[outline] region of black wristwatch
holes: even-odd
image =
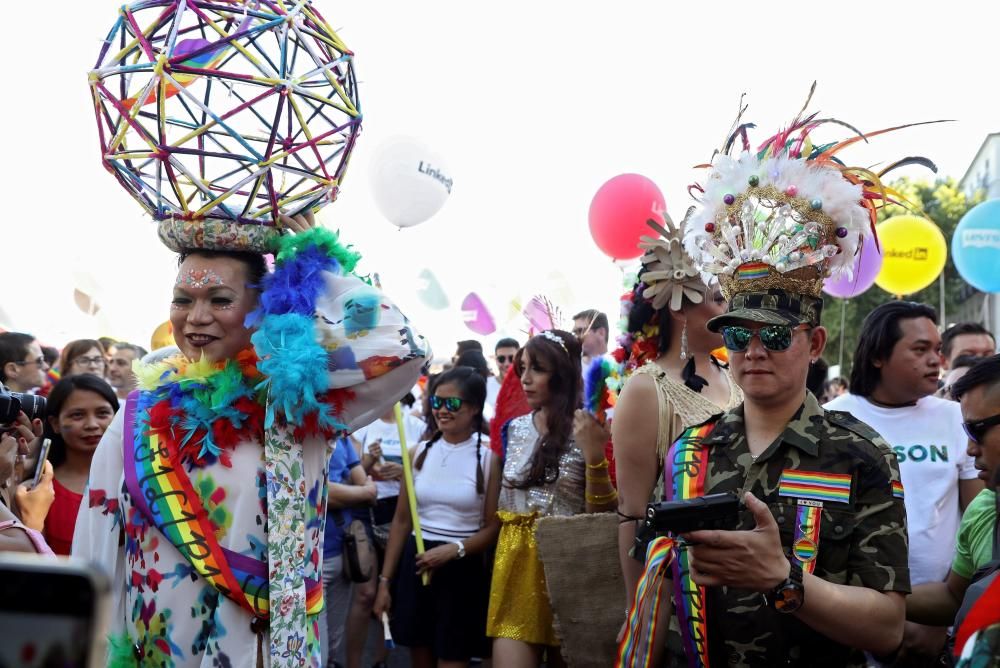
[[[791,613],[801,608],[804,602],[803,570],[799,561],[789,559],[790,569],[788,578],[778,585],[771,593],[769,597],[769,603],[777,611],[783,613]]]

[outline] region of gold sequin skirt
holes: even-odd
[[[497,515],[502,523],[496,550],[487,622],[487,636],[508,638],[528,643],[555,646],[560,645],[553,626],[553,615],[548,597],[543,567],[539,557],[534,531],[537,514],[521,514],[500,510]]]

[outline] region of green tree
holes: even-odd
[[[829,340],[824,358],[832,365],[842,363],[841,373],[845,378],[849,376],[858,336],[864,317],[878,305],[895,298],[874,285],[862,295],[845,300],[825,296],[824,323],[829,331]],[[932,182],[902,178],[889,185],[902,193],[912,205],[913,213],[921,211],[938,225],[950,245],[955,228],[966,212],[984,199],[984,193],[980,192],[970,199],[961,190],[953,177]],[[954,312],[958,304],[968,291],[968,285],[957,273],[949,252],[944,274],[944,299],[945,317]],[[941,314],[941,290],[939,280],[913,295],[908,295],[905,299],[932,304]],[[879,221],[909,212],[905,208],[897,205],[889,205],[879,212]]]

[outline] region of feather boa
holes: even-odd
[[[260,358],[260,368],[265,377],[257,388],[266,391],[268,400],[264,426],[270,427],[279,415],[297,428],[297,432],[312,431],[332,435],[346,427],[336,417],[337,410],[351,395],[349,391],[330,389],[328,374],[328,354],[316,339],[314,319],[316,303],[325,287],[324,271],[344,275],[353,273],[361,256],[349,246],[341,243],[337,234],[319,226],[305,232],[280,238],[274,273],[265,278],[260,308],[247,317],[247,326],[258,326],[251,340]]]
[[[584,375],[584,408],[596,417],[600,422],[605,423],[607,419],[607,410],[615,407],[622,374],[622,365],[616,362],[612,357],[603,356],[592,360]]]
[[[259,309],[248,315],[246,325],[258,327],[251,339],[255,349],[241,352],[236,359],[214,364],[205,360],[191,362],[180,356],[135,369],[142,393],[139,408],[151,430],[162,438],[175,440],[182,461],[189,466],[202,466],[219,461],[228,466],[228,452],[242,440],[260,440],[264,430],[279,420],[294,426],[297,439],[314,433],[329,438],[346,427],[336,418],[345,402],[353,396],[349,389],[330,389],[327,371],[327,353],[316,339],[314,319],[315,305],[325,287],[324,272],[352,273],[361,256],[339,241],[338,235],[320,227],[281,239],[275,271],[265,278]]]
[[[229,452],[243,440],[259,440],[263,430],[263,398],[256,388],[262,377],[256,365],[257,359],[252,350],[238,353],[237,358],[214,364],[204,361],[190,362],[180,355],[155,364],[138,367],[139,386],[142,391],[139,401],[140,422],[148,425],[150,431],[162,439],[175,442],[182,463],[190,467],[200,467],[220,461],[226,466],[230,465]]]

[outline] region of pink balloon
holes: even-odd
[[[541,332],[555,328],[549,310],[541,299],[537,296],[532,298],[523,310],[523,314],[535,331]]]
[[[462,310],[463,320],[468,328],[479,335],[485,336],[493,333],[496,329],[495,323],[486,306],[481,299],[476,293],[469,293],[463,300],[461,307]]]
[[[657,186],[646,177],[636,174],[622,174],[607,181],[595,194],[589,209],[589,226],[593,239],[600,250],[613,259],[629,259],[639,257],[643,251],[637,247],[641,236],[653,233],[645,222],[650,219],[659,220],[659,213],[665,210],[664,198]]]
[[[846,275],[835,279],[828,280],[823,287],[824,292],[832,296],[842,298],[850,298],[862,294],[872,286],[882,266],[882,257],[881,250],[876,248],[874,241],[868,240],[863,245],[860,253],[856,255],[853,275],[850,279]]]

